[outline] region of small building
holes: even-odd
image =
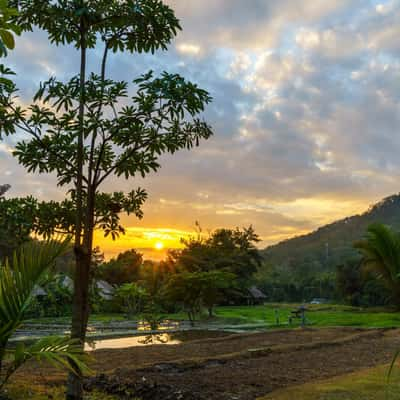
[[[253,305],[262,304],[267,300],[267,296],[258,288],[255,286],[251,286],[248,290],[247,296],[246,297],[248,306],[249,305]]]
[[[100,280],[96,281],[96,287],[101,298],[105,300],[110,300],[113,298],[114,292],[115,291],[114,287],[107,282],[103,280]]]
[[[36,298],[39,297],[43,297],[47,296],[47,293],[41,286],[37,285],[33,288],[32,295],[32,296]]]
[[[72,293],[74,288],[74,284],[72,279],[68,276],[66,275],[62,276],[61,274],[61,278],[60,282],[61,286],[62,286],[67,289]]]

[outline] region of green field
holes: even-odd
[[[337,305],[309,305],[306,314],[307,319],[312,326],[322,327],[331,326],[352,326],[368,328],[383,327],[400,327],[400,313],[381,309],[361,309],[352,307]],[[216,313],[217,319],[239,324],[262,323],[266,323],[272,325],[276,325],[275,310],[278,310],[280,323],[284,325],[288,323],[290,312],[298,307],[298,305],[280,304],[267,304],[267,305],[248,307],[220,307],[216,309]],[[299,320],[295,324],[299,325]]]
[[[353,307],[338,305],[309,305],[306,314],[307,319],[310,325],[317,327],[338,326],[350,326],[367,328],[386,327],[400,327],[400,313],[386,309],[378,308],[362,309]],[[233,306],[217,307],[215,310],[215,317],[210,320],[206,315],[202,315],[199,320],[201,324],[222,325],[258,325],[276,326],[276,310],[278,310],[280,326],[287,326],[290,312],[300,306],[295,304],[268,304],[256,306]],[[111,323],[114,321],[121,321],[126,320],[122,314],[93,314],[89,320],[93,323]],[[68,323],[70,320],[69,316],[60,318],[45,318],[28,320],[28,322],[39,323]],[[177,314],[165,315],[166,318],[180,320],[187,319],[185,312]],[[292,326],[298,326],[301,321],[295,320]]]
[[[400,398],[400,370],[395,368],[391,380],[387,384],[387,378],[388,366],[380,366],[380,367],[369,369],[330,379],[306,384],[275,392],[257,400],[291,400],[295,399],[308,400],[394,400]]]

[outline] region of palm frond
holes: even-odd
[[[375,274],[391,288],[395,287],[399,284],[400,264],[400,235],[383,224],[376,223],[369,226],[365,240],[359,241],[354,245],[360,252],[363,256],[363,265],[371,270],[375,272]]]
[[[40,243],[32,242],[22,248],[19,252],[14,254],[12,261],[7,260],[4,266],[0,266],[0,343],[14,331],[21,321],[26,310],[29,305],[34,287],[39,284],[44,275],[54,264],[56,260],[67,248],[69,242],[69,238],[61,240],[50,240],[44,243]]]
[[[89,358],[83,351],[79,341],[70,339],[65,337],[52,336],[48,336],[37,341],[29,347],[20,342],[15,349],[8,351],[9,357],[11,360],[5,373],[5,377],[2,381],[2,386],[6,383],[11,375],[21,366],[30,359],[35,359],[39,361],[45,361],[51,364],[55,367],[65,369],[76,374],[80,374],[91,371],[86,364]]]

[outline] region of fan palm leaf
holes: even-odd
[[[35,287],[41,284],[49,270],[54,266],[56,259],[68,249],[69,238],[62,240],[50,240],[44,243],[32,242],[24,246],[11,260],[7,260],[0,268],[0,390],[10,377],[22,364],[31,359],[44,360],[58,367],[62,367],[74,372],[81,372],[87,369],[84,363],[84,357],[81,344],[68,338],[60,337],[46,337],[29,346],[19,343],[15,349],[7,351],[7,345],[10,338],[21,324],[25,313],[31,302]],[[3,362],[7,352],[7,366],[3,368]]]
[[[363,240],[355,243],[355,247],[359,250],[363,257],[363,265],[375,274],[387,287],[391,291],[393,299],[398,307],[400,304],[400,235],[387,226],[377,223],[368,226],[366,238]]]

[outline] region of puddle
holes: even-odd
[[[161,334],[157,335],[153,335],[153,341],[146,340],[149,338],[149,335],[143,336],[137,336],[121,338],[112,339],[96,340],[90,344],[85,344],[85,350],[90,351],[104,349],[121,349],[131,347],[144,346],[148,346],[154,344],[176,345],[182,342],[179,340],[171,339],[169,334]]]

